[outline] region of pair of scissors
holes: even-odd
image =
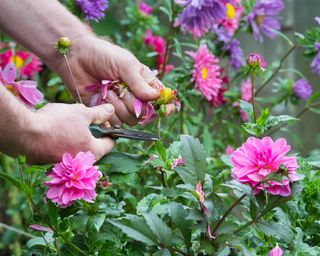
[[[141,140],[152,141],[156,141],[160,139],[156,136],[152,134],[144,132],[125,129],[124,129],[119,126],[117,126],[105,128],[98,125],[90,125],[89,128],[93,136],[97,138],[108,137],[110,137],[114,139],[123,138]]]

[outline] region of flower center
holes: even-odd
[[[208,76],[208,72],[206,67],[204,67],[203,69],[202,67],[201,74],[202,79],[206,79]]]
[[[233,19],[235,16],[235,10],[234,6],[229,3],[227,3],[226,6],[226,15],[228,19]]]
[[[18,91],[17,92],[16,88],[13,87],[15,86],[9,85],[5,85],[5,88],[9,91],[15,96],[19,96],[20,95]]]
[[[19,56],[12,56],[10,59],[11,62],[15,64],[16,68],[19,68],[23,66],[24,64],[24,60]]]
[[[266,17],[266,15],[261,15],[259,16],[255,16],[255,20],[258,26],[260,27],[263,23]]]

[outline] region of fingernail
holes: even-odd
[[[114,108],[113,105],[109,104],[105,104],[104,106],[105,110],[109,113],[113,113],[114,112]]]

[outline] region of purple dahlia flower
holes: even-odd
[[[311,96],[313,91],[312,87],[306,79],[300,79],[296,81],[293,86],[293,91],[296,96],[302,100],[306,100]]]
[[[317,73],[319,77],[320,75],[320,42],[316,42],[315,45],[316,51],[317,49],[317,54],[313,60],[310,67],[311,67],[311,69],[313,73]]]
[[[98,21],[105,16],[105,11],[107,10],[108,6],[108,0],[76,0],[76,3],[81,10],[82,10],[85,15],[85,17],[87,20],[91,20]]]
[[[238,40],[234,39],[235,40],[232,40],[229,46],[230,59],[229,59],[231,67],[234,69],[238,69],[242,66],[244,65],[244,59],[243,52],[241,48],[240,43]]]
[[[221,0],[190,0],[182,1],[180,0],[176,2],[185,5],[184,9],[178,18],[178,22],[184,30],[189,32],[193,34],[194,36],[199,37],[211,29],[215,24],[220,22],[225,16],[225,6]]]
[[[279,13],[284,9],[284,5],[282,0],[257,0],[257,1],[252,10],[245,19],[249,22],[252,29],[254,38],[262,43],[263,39],[261,32],[262,32],[268,37],[273,39],[277,36],[275,31],[279,31],[281,27],[279,21]]]

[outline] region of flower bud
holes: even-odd
[[[67,37],[61,37],[60,39],[59,37],[58,43],[58,47],[61,48],[69,48],[71,46],[71,42],[69,38]]]
[[[262,56],[258,54],[254,53],[253,53],[249,54],[249,55],[247,59],[247,65],[251,68],[259,68],[263,69],[266,68],[266,63]]]

